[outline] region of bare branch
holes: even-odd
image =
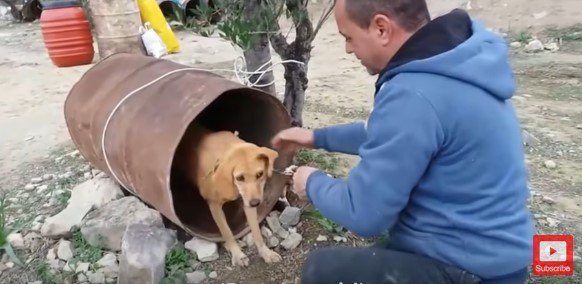
[[[286,4],[287,8],[291,13],[293,23],[296,27],[296,36],[294,41],[292,44],[310,45],[311,43],[310,39],[311,39],[313,32],[313,26],[311,21],[309,18],[307,8],[307,1],[303,2],[305,0],[286,0]]]
[[[289,54],[290,46],[285,36],[283,36],[281,32],[279,32],[274,34],[270,34],[269,38],[271,43],[271,45],[275,51],[281,58],[285,59],[289,57]]]
[[[315,28],[311,38],[310,41],[313,41],[316,36],[323,25],[325,21],[327,21],[333,10],[335,8],[336,0],[329,0],[328,6],[323,10],[320,18]]]

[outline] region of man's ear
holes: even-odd
[[[272,176],[272,173],[274,169],[274,164],[279,155],[277,151],[271,149],[266,147],[261,147],[259,153],[258,158],[261,159],[265,160],[267,167],[267,176],[270,177]]]
[[[393,25],[394,23],[391,18],[381,14],[378,14],[373,17],[370,24],[374,29],[377,33],[378,38],[379,38],[383,45],[388,44],[391,40],[393,32]]]

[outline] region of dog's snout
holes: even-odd
[[[252,199],[249,201],[249,205],[252,207],[256,207],[260,204],[260,200],[258,199]]]

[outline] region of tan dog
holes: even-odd
[[[198,124],[193,124],[186,132],[185,138],[176,156],[178,165],[186,174],[191,181],[198,186],[201,195],[207,202],[212,215],[225,241],[224,247],[231,253],[232,265],[247,266],[250,261],[238,245],[228,224],[222,208],[224,203],[235,200],[242,197],[246,217],[256,246],[261,257],[268,263],[278,262],[282,259],[280,255],[268,248],[264,242],[259,226],[256,207],[263,201],[263,193],[267,178],[272,177],[274,162],[278,157],[278,152],[266,147],[261,147],[238,138],[238,134],[227,131],[212,132]]]

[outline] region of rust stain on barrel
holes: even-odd
[[[279,130],[290,127],[290,117],[281,102],[275,97],[256,89],[245,86],[210,72],[191,70],[179,72],[168,76],[134,94],[123,102],[111,118],[105,135],[105,148],[111,169],[106,164],[101,143],[104,127],[109,116],[117,104],[132,91],[171,71],[190,67],[169,60],[152,58],[143,55],[118,53],[103,60],[87,71],[69,92],[64,108],[65,119],[72,140],[81,153],[92,165],[108,174],[113,179],[115,174],[123,186],[156,209],[167,218],[193,235],[213,241],[222,241],[219,231],[211,217],[208,207],[195,188],[188,187],[185,179],[173,173],[172,164],[175,152],[189,124],[195,119],[213,129],[237,130],[242,138],[262,146],[270,146],[270,138]],[[281,194],[287,178],[280,175],[273,175],[265,191],[265,200],[258,208],[259,219],[263,220],[273,207]],[[249,231],[240,200],[224,205],[229,224],[238,239]],[[276,163],[276,168],[284,168],[291,164],[292,155],[280,152],[280,156]]]

